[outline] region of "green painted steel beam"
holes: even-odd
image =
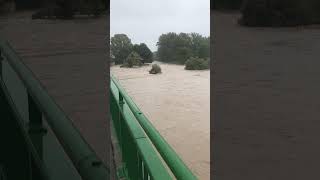
[[[26,179],[33,178],[34,180],[38,179],[45,180],[50,180],[49,174],[47,169],[45,165],[41,160],[37,151],[28,135],[28,134],[24,126],[24,121],[21,115],[18,111],[9,93],[9,92],[2,79],[0,77],[0,107],[8,111],[6,114],[1,114],[2,118],[6,119],[11,116],[13,118],[9,120],[11,120],[15,119],[16,121],[9,122],[16,124],[16,130],[18,129],[19,132],[15,132],[14,139],[11,135],[9,140],[13,141],[17,141],[14,143],[18,143],[20,146],[24,143],[27,147],[27,151],[26,149],[22,149],[23,153],[27,153],[27,163],[29,167],[24,167],[23,166],[24,170],[28,170],[32,177],[22,177]],[[23,162],[9,162],[12,163],[18,164],[20,165],[14,167],[19,170],[18,166],[22,167],[21,166],[21,164],[24,164],[23,159],[18,159],[22,161]],[[22,141],[15,138],[20,134],[23,138],[24,139]],[[25,176],[25,174],[21,172],[18,172],[22,174],[17,174],[17,176]],[[32,171],[36,171],[37,175],[34,176]],[[19,149],[15,149],[12,151],[16,152]],[[4,108],[2,106],[4,105],[9,106]],[[13,129],[9,128],[8,131],[12,130]],[[21,153],[17,156],[21,157]],[[11,156],[6,154],[5,156]],[[8,126],[5,127],[8,128]]]
[[[119,92],[115,85],[112,81],[110,85],[111,93],[111,97],[109,98],[113,98],[118,102],[117,105],[121,115],[123,118],[126,125],[139,153],[143,160],[143,161],[146,165],[152,179],[157,180],[169,180],[173,179],[161,160],[161,159],[153,147],[149,139],[140,125],[137,121],[131,110],[127,104],[120,105],[119,100],[118,94]],[[130,168],[136,168],[138,167],[127,167]],[[128,143],[128,141],[127,141],[123,143]],[[138,164],[135,164],[135,166],[138,166]],[[115,119],[112,120],[115,121]]]
[[[191,171],[185,164],[178,155],[160,134],[152,124],[128,95],[125,90],[121,87],[120,83],[117,81],[115,77],[111,75],[111,79],[125,100],[125,101],[130,108],[133,114],[136,118],[158,151],[172,172],[178,180],[193,180],[197,179],[193,173]]]
[[[0,48],[6,60],[14,70],[22,81],[32,98],[46,118],[47,121],[60,143],[71,160],[82,178],[85,180],[108,180],[110,174],[109,170],[102,162],[80,134],[71,121],[54,101],[48,94],[39,81],[36,79],[31,70],[28,69],[26,65],[24,65],[21,59],[9,44],[7,41],[0,40]]]

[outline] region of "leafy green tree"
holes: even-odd
[[[154,51],[153,54],[153,59],[154,61],[158,61],[159,59],[158,58],[157,51]]]
[[[140,45],[136,44],[133,46],[133,50],[139,54],[143,60],[142,59],[142,63],[152,63],[153,59],[153,54],[149,48],[148,48],[146,44],[142,43]]]
[[[209,58],[210,56],[210,37],[204,37],[202,42],[201,43],[198,55],[201,58]]]
[[[176,46],[176,52],[174,52],[175,56],[175,61],[179,63],[185,63],[186,60],[192,56],[193,56],[192,47],[192,40],[189,34],[185,33],[180,33],[178,36],[177,40],[176,38],[176,43],[175,48]]]
[[[194,57],[205,58],[209,57],[210,55],[210,38],[208,37],[204,37],[201,35],[197,33],[191,33],[190,35],[192,43],[191,43],[193,55]]]
[[[142,64],[142,60],[143,60],[137,52],[133,51],[134,52],[131,52],[125,60],[124,65],[123,63],[122,67],[128,67],[130,68],[134,66],[141,66]]]
[[[130,39],[129,39],[127,35],[123,34],[116,34],[111,38],[110,51],[111,49],[111,54],[114,58],[115,64],[123,64],[125,59],[126,59],[131,52],[132,52],[133,46]]]
[[[175,34],[177,33],[171,32],[170,33],[164,34],[161,35],[157,44],[158,46],[158,53],[157,53],[159,60],[165,62],[184,63],[186,59],[190,57],[192,55],[191,46],[191,39],[189,35],[185,33]]]
[[[172,33],[162,34],[159,38],[159,40],[157,44],[158,46],[157,57],[159,61],[168,62],[172,62],[177,63],[184,64],[187,59],[191,57],[195,57],[206,58],[210,56],[210,41],[208,37],[204,37],[199,34],[195,33],[188,34],[186,33],[182,33],[178,34],[174,33],[170,32]]]
[[[158,41],[157,44],[158,47],[157,56],[160,62],[161,61],[166,62],[170,62],[174,61],[173,55],[174,51],[175,40],[176,40],[178,35],[177,34],[173,32],[170,32],[166,34],[163,34],[160,36]]]

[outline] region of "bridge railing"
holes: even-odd
[[[36,164],[30,167],[30,171],[24,179],[50,179],[51,175],[46,169],[42,155],[43,147],[43,140],[41,135],[47,131],[44,127],[44,119],[53,132],[56,138],[71,161],[73,166],[77,171],[81,178],[85,180],[105,180],[109,179],[109,170],[96,155],[75,127],[71,121],[48,94],[33,74],[22,61],[8,42],[0,40],[0,85],[1,90],[0,95],[6,99],[7,103],[1,102],[0,105],[7,108],[11,111],[12,118],[9,112],[5,111],[1,111],[0,118],[2,120],[10,116],[8,123],[16,121],[23,135],[24,139],[22,143],[26,143],[28,148],[31,152],[31,156],[25,159],[33,159],[29,162]],[[21,81],[23,85],[7,88],[15,81]],[[17,78],[7,77],[3,76],[7,73],[14,73]],[[21,164],[22,159],[10,159],[16,164]],[[26,94],[27,98],[15,98],[16,95]],[[26,104],[26,111],[21,107]],[[5,155],[1,154],[0,156],[10,156],[9,154]],[[37,173],[42,175],[34,177]],[[8,139],[9,145],[13,144]],[[61,164],[55,164],[56,168]],[[0,157],[0,161],[5,158]],[[4,128],[5,124],[0,125]],[[0,121],[0,123],[4,123],[4,121]],[[19,132],[11,132],[14,134]]]
[[[116,133],[119,141],[120,147],[125,165],[125,168],[128,172],[127,176],[131,179],[148,179],[145,177],[150,175],[151,179],[160,180],[174,179],[175,178],[179,180],[195,180],[196,178],[191,171],[180,158],[177,154],[165,140],[128,95],[114,76],[111,76],[110,87],[111,91],[110,96],[111,103],[110,105],[112,118]]]

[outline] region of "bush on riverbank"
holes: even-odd
[[[158,64],[154,64],[153,63],[152,68],[149,72],[151,74],[156,74],[161,73],[161,68]]]
[[[124,64],[119,67],[128,67],[130,68],[136,66],[140,66],[138,67],[142,66],[142,58],[135,52],[131,52],[125,60]]]
[[[185,69],[188,70],[202,70],[209,69],[210,65],[209,59],[204,59],[196,57],[192,57],[188,59],[185,64]]]
[[[143,64],[146,63],[152,63],[153,59],[153,55],[152,52],[145,43],[139,43],[141,44],[137,44],[133,45],[133,51],[137,52],[140,56],[142,58],[142,62]]]

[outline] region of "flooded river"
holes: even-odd
[[[210,179],[210,71],[190,71],[184,70],[184,66],[167,64],[160,64],[162,70],[162,74],[154,75],[147,73],[152,68],[149,66],[145,66],[138,68],[121,68],[118,66],[111,66],[111,73],[117,77],[122,85],[140,108],[167,141],[176,151],[188,166],[199,179],[207,180]]]
[[[320,26],[312,26],[285,28],[251,28],[238,26],[236,20],[240,17],[240,13],[213,12],[212,17],[215,37],[213,58],[216,62],[215,67],[215,78],[214,85],[215,89],[214,104],[214,125],[215,129],[213,155],[215,171],[214,178],[220,180],[239,179],[255,179],[264,180],[287,179],[291,180],[308,179],[320,179],[318,167],[320,158],[319,154],[320,148],[319,138],[320,134],[320,113],[319,109],[320,105],[319,61],[320,53]]]

